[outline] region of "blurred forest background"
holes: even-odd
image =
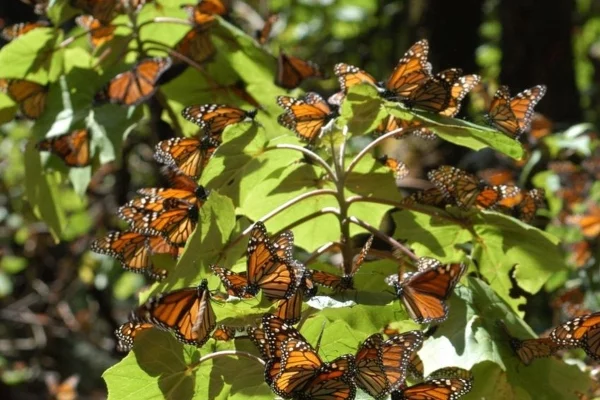
[[[536,163],[515,164],[484,151],[474,153],[442,141],[390,143],[386,152],[404,160],[419,179],[431,167],[446,163],[477,172],[491,167],[509,169],[517,174],[528,168],[526,176],[520,183],[531,187],[534,173],[561,174],[548,166],[553,162],[569,162],[580,168],[583,159],[594,154],[597,127],[600,123],[600,0],[464,0],[460,1],[382,0],[273,0],[234,4],[232,19],[248,31],[259,28],[268,12],[279,13],[271,46],[314,61],[330,72],[338,61],[360,66],[375,76],[386,77],[407,48],[418,39],[427,38],[431,46],[430,61],[438,69],[460,66],[467,73],[480,73],[485,81],[510,85],[513,94],[536,84],[548,85],[548,93],[535,110],[544,116],[534,120],[533,137],[526,138],[538,158]],[[134,294],[147,283],[142,276],[123,271],[113,260],[90,253],[89,245],[100,233],[115,226],[115,211],[137,188],[155,185],[159,175],[151,153],[157,141],[173,135],[150,114],[127,138],[117,162],[105,164],[93,175],[85,200],[67,189],[61,199],[71,210],[66,240],[56,243],[43,222],[37,221],[25,197],[23,148],[30,135],[30,121],[18,120],[0,126],[0,328],[0,398],[37,399],[50,396],[57,384],[75,375],[79,380],[76,390],[81,398],[99,399],[107,396],[101,373],[124,356],[116,352],[113,334],[135,302]],[[586,306],[598,310],[595,287],[600,286],[598,232],[582,235],[581,229],[563,216],[564,206],[553,204],[541,224],[554,226],[565,240],[564,254],[574,268],[572,275],[559,280],[584,289]],[[550,305],[556,294],[552,285],[528,301],[526,319],[539,332],[558,320]],[[34,0],[3,0],[0,4],[0,18],[4,25],[41,19],[34,11]],[[561,136],[563,140],[538,142],[550,132],[568,132],[575,127],[588,138],[584,146],[574,146],[574,136]],[[482,87],[471,99],[470,109],[483,110],[495,88]],[[329,95],[337,90],[336,78],[325,81],[309,81],[305,87]],[[588,188],[577,193],[581,204],[599,194]],[[594,164],[588,172],[588,186],[597,178],[600,168]],[[72,19],[59,27],[66,32],[77,29]],[[546,187],[551,194],[568,185],[559,180],[558,186]]]

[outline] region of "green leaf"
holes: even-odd
[[[458,261],[456,251],[466,243],[471,243],[472,247],[471,255],[478,263],[479,271],[490,283],[492,288],[517,311],[519,305],[524,303],[525,299],[521,297],[517,299],[511,297],[512,282],[511,275],[520,287],[530,293],[536,293],[553,274],[566,268],[558,247],[558,238],[508,216],[489,211],[461,213],[454,209],[456,216],[440,210],[430,209],[434,216],[406,210],[393,214],[397,229],[395,236],[407,240],[418,256],[433,256],[443,262]]]
[[[203,174],[200,182],[208,188],[218,188],[221,193],[231,198],[236,205],[242,208],[248,207],[244,204],[248,196],[258,184],[275,171],[288,165],[298,162],[302,156],[300,152],[291,150],[279,149],[273,149],[267,150],[266,138],[264,130],[261,126],[250,122],[245,122],[227,128],[223,135],[223,144],[218,148]]]
[[[476,278],[468,278],[469,287],[459,286],[456,290],[457,296],[451,297],[449,318],[436,331],[432,338],[426,341],[419,353],[424,365],[425,375],[442,367],[456,366],[473,371],[475,377],[473,391],[465,399],[544,399],[572,398],[576,389],[583,392],[590,386],[590,378],[575,366],[570,366],[555,359],[537,359],[529,366],[522,365],[511,349],[508,340],[498,322],[503,320],[511,333],[520,338],[532,337],[531,331],[494,292],[488,285]],[[477,379],[481,376],[486,379]]]
[[[200,210],[200,220],[195,231],[188,240],[185,248],[174,270],[169,273],[169,277],[159,285],[161,292],[166,286],[171,290],[175,287],[186,287],[197,283],[208,275],[214,278],[214,282],[218,281],[212,274],[208,268],[209,264],[214,263],[224,245],[228,241],[235,226],[234,206],[230,199],[213,190]]]
[[[226,355],[199,362],[201,354],[207,354],[204,350],[181,344],[169,333],[152,329],[141,333],[137,336],[134,348],[122,361],[107,370],[103,375],[108,387],[109,399],[135,399],[139,400],[160,398],[169,399],[245,399],[249,398],[268,399],[273,397],[271,390],[264,382],[262,365],[258,362],[244,357]]]
[[[385,106],[389,114],[410,121],[414,119],[421,122],[425,126],[432,130],[440,137],[445,140],[455,144],[476,150],[490,147],[517,160],[521,159],[524,155],[524,150],[519,142],[498,131],[462,120],[429,113],[413,113],[401,108],[395,103],[388,102]]]
[[[55,28],[49,28],[41,27],[31,31],[21,37],[6,44],[0,51],[0,65],[2,65],[1,77],[10,78],[27,79],[41,84],[45,84],[50,81],[55,81],[62,72],[62,50],[54,50],[58,45],[62,39],[62,32]]]
[[[381,120],[385,117],[386,113],[382,106],[383,102],[376,88],[369,84],[364,84],[352,86],[349,90],[342,104],[340,112],[341,117],[337,125],[347,125],[351,133],[357,135],[369,133],[375,129]]]
[[[61,199],[61,188],[60,187],[62,180],[59,172],[44,172],[40,163],[40,158],[39,153],[34,147],[33,142],[29,142],[25,151],[25,183],[27,200],[32,208],[35,215],[47,224],[50,232],[57,242],[62,235],[66,222],[66,218]]]

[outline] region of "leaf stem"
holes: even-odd
[[[376,236],[383,240],[389,244],[393,247],[398,249],[401,251],[414,261],[418,260],[418,257],[408,248],[402,244],[391,237],[382,232],[378,229],[363,221],[353,216],[349,216],[349,221],[367,230]]]
[[[289,230],[306,222],[310,220],[318,217],[323,215],[330,214],[339,215],[339,210],[335,208],[331,207],[327,207],[313,213],[307,215],[287,225],[278,231],[274,233],[274,237],[275,236],[286,230]]]
[[[308,259],[305,260],[304,264],[307,265],[314,261],[317,258],[321,255],[326,252],[333,247],[337,246],[341,246],[339,242],[331,241],[320,247],[311,254]]]
[[[257,221],[265,222],[293,205],[305,199],[316,196],[323,195],[336,195],[335,191],[331,189],[319,189],[310,192],[304,193],[287,201],[259,219]],[[241,240],[250,233],[252,229],[252,225],[247,228],[238,236],[223,247],[215,263],[218,263],[223,257],[227,250],[236,245]]]
[[[365,154],[371,150],[377,145],[386,139],[395,135],[400,132],[409,132],[416,129],[414,128],[400,128],[388,132],[372,141],[355,156],[348,166],[346,170],[346,174],[350,173],[354,169],[358,163],[365,155]]]
[[[170,23],[191,26],[193,26],[193,23],[188,20],[178,18],[170,17],[157,17],[150,20],[144,21],[143,23],[139,24],[139,29],[140,29],[145,26],[154,23]]]
[[[216,358],[228,356],[239,356],[254,360],[258,362],[264,366],[265,362],[260,358],[250,353],[244,351],[234,350],[224,350],[222,351],[214,352],[206,355],[200,358],[197,362],[193,364],[192,368],[199,366],[204,362],[211,359]]]
[[[295,145],[289,144],[279,144],[272,147],[268,147],[264,150],[266,151],[274,149],[286,149],[295,150],[300,152],[304,154],[316,162],[324,168],[330,177],[334,182],[337,181],[337,175],[333,169],[327,164],[325,160],[315,153],[303,147]]]

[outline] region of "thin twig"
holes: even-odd
[[[409,132],[417,129],[415,128],[398,128],[398,129],[388,132],[372,141],[359,152],[350,163],[346,171],[347,174],[351,172],[366,153],[373,149],[373,148],[384,140],[395,135],[400,132]]]
[[[224,350],[222,351],[214,352],[206,355],[200,358],[193,366],[194,367],[198,366],[204,362],[211,359],[216,358],[228,356],[239,356],[251,359],[258,362],[264,366],[265,362],[260,358],[250,353],[244,351],[232,350]]]
[[[382,232],[378,229],[363,221],[353,216],[349,216],[349,221],[357,225],[362,227],[389,244],[393,247],[398,249],[404,253],[414,261],[418,260],[418,257],[408,248],[394,239]]]
[[[340,242],[331,241],[320,247],[311,254],[308,259],[305,260],[304,264],[308,265],[321,255],[323,254],[335,246],[340,246]]]
[[[335,191],[331,189],[319,189],[314,191],[308,192],[291,199],[273,210],[256,221],[264,222],[275,216],[286,209],[295,204],[303,200],[314,196],[323,195],[336,195]],[[222,258],[226,252],[228,250],[234,246],[241,240],[251,232],[253,225],[252,225],[247,228],[238,236],[233,240],[223,247],[215,263],[218,263]]]
[[[325,169],[330,177],[333,181],[337,181],[337,177],[336,174],[330,166],[326,162],[326,161],[315,153],[303,147],[295,145],[287,144],[279,144],[272,147],[268,147],[264,150],[270,150],[274,148],[277,149],[286,149],[295,150],[300,152],[306,155],[319,164]]]
[[[274,237],[284,231],[292,229],[297,226],[301,225],[306,222],[310,220],[318,217],[323,215],[330,214],[339,215],[339,209],[332,207],[326,207],[322,209],[313,213],[307,215],[287,225],[278,231],[274,233]]]

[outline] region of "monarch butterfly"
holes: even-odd
[[[408,176],[409,172],[408,166],[403,162],[391,157],[388,157],[387,155],[383,155],[377,158],[378,161],[392,171],[396,180],[401,180]]]
[[[362,343],[355,356],[356,364],[356,382],[358,386],[374,397],[381,398],[405,383],[408,365],[411,357],[423,344],[423,334],[419,331],[412,331],[396,335],[385,341],[379,333],[373,334]]]
[[[214,20],[214,15],[218,15],[223,16],[228,14],[228,8],[225,3],[220,0],[202,0],[195,4],[186,4],[179,6],[186,11],[189,17],[190,21],[196,25],[204,25],[208,23],[212,23]]]
[[[79,26],[87,30],[89,34],[89,39],[92,49],[95,49],[105,43],[113,39],[115,31],[117,27],[114,25],[105,25],[91,15],[81,15],[76,18],[75,21]]]
[[[115,330],[115,335],[117,338],[117,350],[120,352],[126,352],[131,350],[133,346],[135,338],[140,332],[149,329],[153,327],[153,324],[146,322],[132,321],[128,321]]]
[[[366,242],[353,264],[349,274],[345,274],[342,276],[331,274],[323,271],[311,270],[311,277],[314,282],[323,286],[329,287],[336,291],[343,291],[351,289],[354,289],[353,277],[362,265],[369,251],[373,241],[374,236],[372,234]]]
[[[429,129],[424,127],[418,128],[423,125],[420,121],[414,120],[408,121],[391,115],[387,115],[375,129],[375,135],[379,136],[389,132],[401,129],[400,131],[392,136],[396,139],[404,138],[408,134],[427,140],[432,140],[438,137],[437,135]]]
[[[45,27],[49,26],[48,22],[44,21],[38,21],[36,22],[32,22],[20,23],[8,26],[3,29],[1,33],[2,38],[7,41],[11,41],[37,28],[41,27]]]
[[[71,2],[75,7],[83,10],[86,14],[90,14],[99,21],[104,24],[108,24],[115,17],[118,6],[117,0],[72,0]]]
[[[184,246],[187,240],[194,230],[198,221],[199,215],[199,206],[172,198],[164,201],[160,211],[151,211],[140,209],[133,207],[124,207],[119,210],[119,216],[128,222],[131,228],[145,235],[160,235],[171,244],[175,246]]]
[[[279,371],[272,383],[271,387],[279,395],[285,398],[291,398],[299,395],[303,398],[310,399],[354,399],[356,388],[352,380],[355,368],[354,357],[350,355],[341,356],[329,363],[323,362],[311,345],[302,338],[287,338],[282,345],[282,354]]]
[[[457,115],[460,110],[462,100],[475,86],[479,84],[481,77],[478,75],[471,74],[460,77],[453,83],[450,89],[450,96],[448,101],[448,105],[444,110],[439,113],[444,116],[453,117]]]
[[[480,80],[479,75],[469,75],[461,77],[462,70],[458,69],[448,69],[437,74],[424,82],[416,88],[405,98],[401,101],[409,108],[416,108],[425,111],[439,113],[446,116],[452,117],[456,115],[460,109],[460,102],[466,95]]]
[[[301,100],[286,96],[278,96],[277,101],[279,106],[285,109],[285,113],[278,116],[278,123],[283,126],[295,132],[300,139],[311,143],[318,137],[321,132],[321,128],[337,115],[324,100],[321,96],[313,92],[308,92]]]
[[[210,302],[207,279],[203,279],[199,286],[186,288],[160,294],[150,299],[133,312],[134,321],[144,322],[153,324],[157,328],[173,332],[179,341],[185,344],[191,344],[200,347],[208,340],[212,331],[216,325],[216,318]]]
[[[293,89],[299,86],[303,80],[310,78],[326,78],[326,74],[321,69],[318,65],[310,61],[306,61],[294,56],[288,55],[281,51],[278,58],[278,66],[276,79],[275,83],[279,86],[288,89]]]
[[[278,14],[270,14],[266,18],[262,29],[256,31],[256,37],[259,44],[264,45],[266,44],[270,37],[273,26],[279,18]]]
[[[302,308],[302,304],[305,298],[309,298],[315,295],[317,290],[310,272],[302,264],[301,268],[296,267],[296,273],[300,278],[294,293],[289,299],[283,299],[278,301],[276,316],[280,318],[288,324],[294,324],[298,323],[301,317]]]
[[[227,341],[232,340],[235,336],[236,329],[234,327],[223,325],[218,325],[214,332],[213,331],[212,337],[216,340],[223,341]]]
[[[418,272],[405,274],[401,281],[397,275],[393,275],[386,280],[388,284],[395,287],[397,295],[402,301],[411,319],[418,323],[442,322],[447,318],[448,306],[445,302],[452,292],[467,267],[463,264],[454,263],[450,264],[443,264],[432,258],[422,257],[417,261]]]
[[[511,99],[509,90],[507,86],[502,86],[498,89],[493,98],[486,118],[488,122],[510,137],[517,138],[522,134],[529,130],[535,106],[542,98],[546,92],[546,85],[537,85],[518,94]]]
[[[279,373],[281,368],[281,359],[283,352],[283,342],[289,338],[298,338],[306,341],[297,329],[286,323],[280,318],[271,314],[266,314],[262,316],[261,329],[251,329],[251,338],[253,342],[258,348],[263,359],[267,362],[265,366],[265,380],[270,386]]]
[[[288,299],[293,295],[296,288],[296,278],[295,271],[289,259],[282,259],[276,253],[287,254],[287,249],[277,247],[269,240],[266,228],[262,222],[257,221],[250,232],[250,238],[248,242],[246,272],[238,274],[217,266],[210,267],[221,280],[229,293],[239,297],[253,297],[261,290],[270,299]]]
[[[45,109],[48,91],[48,86],[34,82],[21,79],[0,79],[0,92],[6,93],[12,100],[19,104],[19,108],[22,115],[30,119],[38,119]]]
[[[88,129],[80,129],[64,134],[50,137],[40,141],[36,144],[36,148],[41,151],[48,151],[60,157],[67,166],[76,167],[83,167],[91,164],[90,152],[90,135]]]
[[[154,157],[157,162],[176,168],[183,174],[194,179],[198,179],[215,151],[220,144],[209,137],[204,137],[200,139],[192,138],[173,138],[159,142],[155,148]]]
[[[478,176],[488,183],[492,185],[512,185],[515,183],[514,174],[512,170],[505,168],[488,168],[478,172]]]
[[[446,379],[434,379],[423,382],[392,393],[392,400],[456,400],[471,391],[472,387],[472,381],[468,379],[456,378],[448,378]]]
[[[225,105],[213,104],[207,104],[205,105],[195,105],[186,107],[182,112],[182,116],[187,120],[196,124],[201,127],[205,134],[210,135],[216,140],[220,140],[222,131],[229,125],[238,123],[248,118],[252,119],[256,116],[257,110],[246,111],[235,107]]]
[[[443,207],[449,203],[447,198],[441,190],[435,187],[414,193],[407,197],[402,200],[402,203],[408,206],[415,204],[415,203],[425,205],[439,207]]]
[[[199,215],[199,210],[207,199],[208,193],[203,187],[194,183],[195,190],[184,189],[149,188],[137,190],[142,196],[135,198],[125,205],[119,208],[118,216],[128,222],[132,229],[144,234],[154,236],[161,235],[166,241],[175,246],[183,246],[196,227]]]
[[[50,373],[45,375],[44,379],[48,392],[47,398],[51,399],[60,400],[64,400],[75,399],[79,398],[77,387],[80,380],[79,375],[72,375],[70,376],[60,383],[59,383],[58,379],[57,374]]]
[[[104,89],[97,93],[94,99],[97,103],[108,102],[129,106],[141,104],[152,96],[157,89],[157,83],[162,74],[171,66],[172,62],[170,58],[156,58],[147,58],[140,61],[130,70],[122,73],[111,79]]]
[[[414,381],[422,381],[424,378],[424,367],[423,362],[417,352],[413,352],[408,364],[407,369],[407,375]]]
[[[174,51],[200,64],[208,61],[213,58],[216,52],[216,49],[213,44],[211,38],[211,32],[208,24],[201,25],[203,26],[192,28],[175,46]]]
[[[375,87],[379,90],[376,79],[365,71],[355,66],[343,63],[339,63],[334,66],[334,73],[338,78],[341,91],[329,97],[327,102],[330,104],[340,106],[350,87],[363,83],[368,83]]]
[[[574,318],[558,326],[551,331],[550,338],[557,344],[561,346],[572,347],[581,347],[592,358],[596,360],[600,360],[600,312],[596,312]]]
[[[535,188],[530,190],[523,195],[523,200],[515,206],[515,211],[517,218],[525,222],[530,222],[534,218],[538,208],[544,204],[545,195],[545,191],[540,188]]]
[[[535,358],[549,357],[562,347],[552,341],[552,339],[548,338],[525,339],[523,340],[512,337],[510,341],[510,345],[512,350],[525,365],[529,365]]]
[[[386,91],[383,97],[390,98],[407,99],[413,92],[431,77],[431,65],[427,60],[429,48],[428,41],[424,39],[414,43],[399,61],[391,75],[383,85]]]
[[[95,252],[101,254],[105,254],[118,260],[124,269],[138,273],[145,273],[154,279],[162,279],[166,277],[167,271],[160,269],[152,269],[152,264],[150,256],[154,254],[169,254],[174,257],[178,257],[178,248],[168,243],[160,236],[147,236],[136,232],[126,231],[124,232],[114,231],[109,233],[103,238],[95,240],[91,245],[90,249]]]
[[[454,167],[448,166],[443,166],[428,172],[428,179],[443,193],[446,199],[456,203],[456,205],[464,209],[474,206],[485,209],[490,208],[497,204],[501,199],[501,193],[499,188],[495,186],[489,186],[474,176]]]

